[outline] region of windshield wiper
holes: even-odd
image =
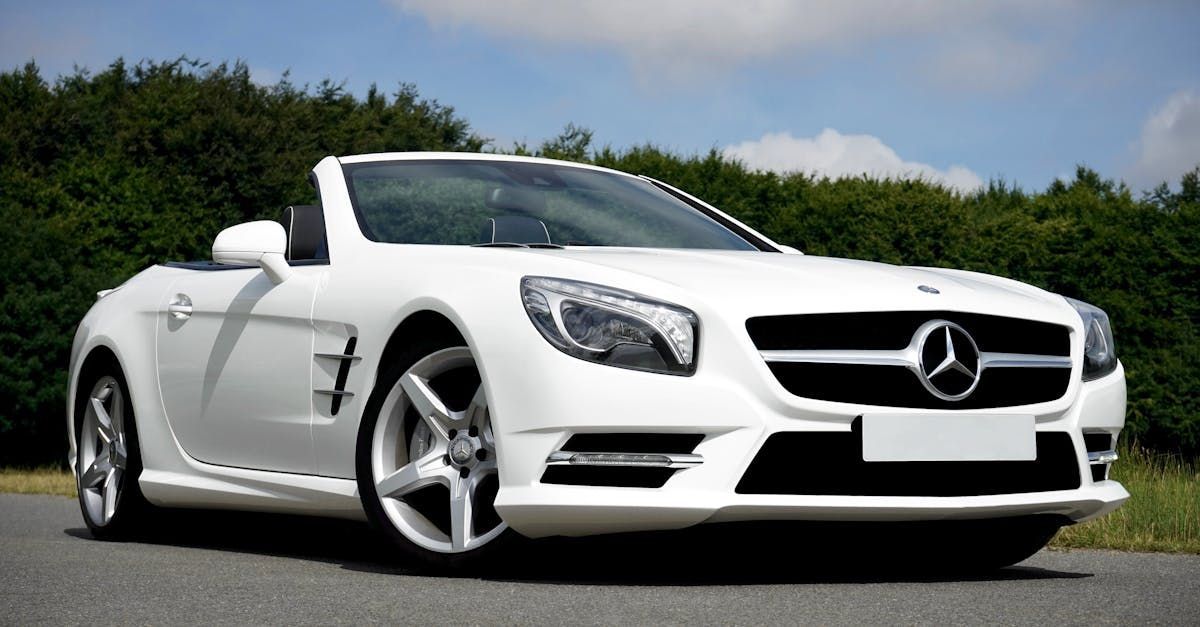
[[[560,244],[544,243],[531,243],[499,242],[490,242],[470,245],[473,247],[487,247],[510,248],[523,248],[546,249],[563,249],[566,247]]]

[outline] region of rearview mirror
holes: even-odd
[[[267,220],[239,224],[225,229],[218,234],[212,246],[212,257],[216,263],[228,265],[259,265],[275,285],[281,283],[291,275],[291,269],[284,256],[287,240],[285,231],[279,223]]]

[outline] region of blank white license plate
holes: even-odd
[[[861,419],[863,460],[868,462],[901,461],[1030,461],[1036,459],[1035,423],[1033,415],[895,414],[864,414]]]

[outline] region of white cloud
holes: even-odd
[[[659,81],[702,76],[748,63],[789,55],[835,50],[855,50],[876,41],[951,36],[949,45],[938,46],[931,59],[936,74],[953,79],[965,68],[977,78],[979,65],[1005,78],[1007,84],[1039,69],[1031,63],[1044,60],[1042,55],[1028,55],[1028,45],[1012,39],[1013,30],[1044,21],[1048,14],[1077,0],[858,0],[850,3],[843,0],[743,0],[734,3],[727,0],[578,0],[551,2],[538,0],[391,0],[401,11],[422,16],[437,28],[468,27],[515,41],[608,49],[624,55],[641,78]],[[967,43],[965,62],[958,49]],[[1025,49],[1018,55],[1006,54],[1013,49]]]
[[[1012,38],[999,33],[991,33],[980,37],[956,38],[944,45],[938,55],[929,61],[926,76],[940,85],[953,90],[964,90],[989,93],[1004,93],[1020,88],[1031,83],[1051,60],[1050,48],[1045,44]]]
[[[269,68],[258,66],[250,66],[249,69],[251,81],[259,86],[270,87],[278,83],[281,77],[279,73]]]
[[[982,186],[983,180],[968,168],[958,165],[941,170],[924,163],[903,160],[897,153],[878,138],[870,135],[844,135],[833,129],[826,128],[813,138],[797,138],[788,133],[768,133],[758,140],[746,141],[724,149],[724,156],[741,160],[749,167],[780,172],[801,172],[834,178],[866,174],[871,176],[898,178],[918,178],[938,182],[962,191],[970,191]]]
[[[1138,184],[1152,186],[1164,181],[1176,184],[1183,174],[1200,164],[1200,96],[1191,91],[1180,91],[1171,96],[1163,106],[1151,114],[1144,124],[1137,146],[1138,155],[1131,177]]]

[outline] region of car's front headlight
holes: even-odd
[[[1084,361],[1082,375],[1084,381],[1095,380],[1116,370],[1117,361],[1113,336],[1108,316],[1103,310],[1084,302],[1067,297],[1066,299],[1076,310],[1082,318],[1085,335],[1084,348]]]
[[[686,308],[625,291],[589,283],[544,277],[524,277],[521,282],[522,302],[533,324],[550,343],[564,352],[577,358],[613,366],[679,375],[689,375],[695,372],[698,329],[698,317]]]

